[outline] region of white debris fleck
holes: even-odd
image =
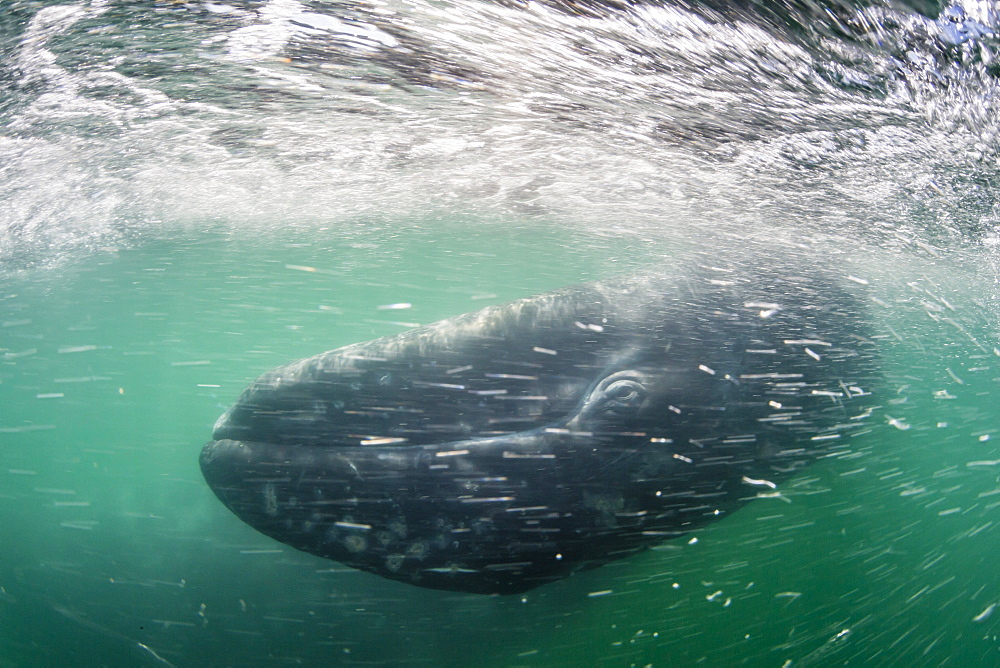
[[[902,431],[910,429],[910,425],[899,419],[887,416],[887,423],[892,426]]]
[[[420,323],[416,322],[373,319],[363,319],[363,322],[373,324],[384,324],[410,328],[420,327]]]
[[[806,347],[804,350],[805,353],[814,359],[814,360],[819,361],[821,360],[821,356],[810,349],[810,348]]]
[[[413,381],[413,386],[424,387],[434,387],[443,389],[462,390],[466,389],[465,385],[454,384],[438,383],[418,381]]]
[[[435,453],[435,457],[448,457],[459,456],[469,454],[469,449],[459,449],[461,450],[442,451]]]
[[[776,489],[777,485],[771,481],[764,479],[753,479],[746,476],[742,476],[742,481],[746,483],[751,485],[762,486],[766,486],[772,489]]]
[[[412,303],[407,303],[402,302],[396,303],[376,306],[376,310],[403,310],[412,308]]]
[[[408,438],[392,437],[369,437],[371,438],[364,439],[360,441],[360,445],[366,446],[381,445],[391,445],[404,443],[408,441]]]
[[[868,407],[867,409],[857,416],[853,416],[849,419],[854,420],[860,420],[865,419],[872,414],[874,409],[872,407]]]
[[[972,621],[977,622],[982,622],[989,618],[992,614],[996,608],[996,603],[990,605],[986,608],[979,614],[972,619]]]
[[[344,358],[350,360],[366,362],[384,362],[388,361],[387,358],[376,357],[372,356],[356,355],[345,355]]]
[[[787,345],[815,345],[827,347],[832,347],[832,343],[817,339],[790,339],[782,341]]]
[[[698,364],[698,369],[711,375],[715,375],[716,373],[714,370],[707,366],[702,364]]]
[[[552,355],[556,355],[559,353],[555,350],[536,346],[531,349],[535,352],[545,354]]]
[[[956,375],[950,368],[946,368],[945,370],[952,379],[957,383],[961,385],[965,384],[963,380]]]
[[[0,427],[0,433],[21,433],[44,430],[51,430],[56,429],[56,425],[44,424],[40,424],[38,425],[28,425],[16,427]]]

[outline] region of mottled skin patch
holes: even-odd
[[[625,501],[624,497],[620,495],[604,494],[595,494],[585,493],[583,497],[583,503],[584,507],[595,511],[597,525],[604,527],[612,527],[616,526],[617,522],[615,515],[623,510],[625,506]]]
[[[390,554],[385,559],[385,565],[388,570],[393,573],[397,573],[402,566],[405,558],[403,554]]]
[[[365,551],[368,546],[368,541],[364,536],[356,534],[346,536],[343,540],[343,544],[348,551],[356,554]]]
[[[274,485],[270,483],[264,486],[263,494],[264,500],[264,511],[268,516],[273,517],[278,514],[278,504]]]

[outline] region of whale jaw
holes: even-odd
[[[638,506],[641,481],[626,493],[618,476],[594,455],[592,435],[565,438],[542,433],[510,439],[489,439],[437,446],[358,449],[354,451],[305,445],[284,445],[223,439],[209,442],[202,450],[201,469],[214,492],[233,513],[261,532],[294,547],[371,573],[425,587],[483,594],[515,594],[565,577],[574,571],[598,565],[642,549],[649,540],[642,534],[642,512],[632,519],[633,529],[627,528],[629,506]],[[656,499],[652,482],[645,495]]]

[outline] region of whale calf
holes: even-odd
[[[773,494],[776,485],[816,458],[851,451],[875,420],[879,365],[861,286],[819,269],[775,260],[727,261],[700,258],[654,274],[581,285],[460,316],[394,336],[348,346],[282,366],[259,377],[216,423],[212,440],[202,450],[200,463],[206,481],[229,510],[258,531],[296,548],[362,570],[423,587],[478,593],[517,593],[623,557],[726,516],[760,494]]]

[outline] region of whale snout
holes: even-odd
[[[200,459],[200,463],[203,471],[211,471],[213,466],[218,459],[224,460],[227,464],[242,455],[248,454],[247,449],[241,441],[226,439],[209,441],[203,448]]]
[[[256,529],[294,547],[366,571],[428,587],[479,593],[516,593],[564,576],[579,566],[576,559],[563,560],[562,553],[578,555],[589,549],[586,535],[577,531],[589,511],[582,507],[581,491],[588,488],[587,481],[567,480],[561,466],[568,455],[545,432],[432,446],[392,446],[323,448],[226,439],[212,440],[203,447],[200,462],[204,477],[226,507]],[[621,498],[593,506],[601,517],[624,505]],[[604,499],[602,479],[591,479],[594,499]]]

